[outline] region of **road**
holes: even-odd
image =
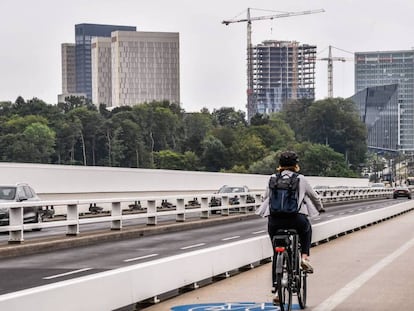
[[[260,235],[266,234],[266,220],[260,217],[223,225],[217,225],[201,228],[148,236],[140,238],[113,242],[102,243],[90,246],[32,255],[0,260],[0,269],[2,276],[0,280],[0,295],[23,289],[51,283],[107,270],[120,268],[129,265],[186,252],[191,250],[214,246]],[[387,206],[394,204],[401,200],[380,200],[375,202],[355,203],[328,207],[327,212],[314,220],[314,224],[332,219]],[[25,236],[29,235],[36,236],[40,234],[57,234],[53,229],[47,229],[42,232],[26,232]],[[93,230],[98,225],[89,225],[85,230]]]

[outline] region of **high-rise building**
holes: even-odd
[[[92,46],[92,59],[94,94],[94,104],[104,103],[109,107],[130,106],[147,102],[168,100],[173,103],[180,103],[179,33],[163,32],[149,32],[115,31],[112,35],[110,42],[99,38],[94,39]],[[111,85],[108,89],[109,80],[107,74],[109,67],[111,71]],[[109,92],[112,96],[109,102],[106,96]],[[108,44],[110,44],[111,50],[109,55]]]
[[[392,85],[387,85],[371,87],[366,88],[358,92],[350,98],[357,106],[361,120],[366,125],[368,134],[367,137],[367,144],[369,149],[380,151],[395,151],[398,143],[398,123],[399,119],[398,114],[398,84],[390,84]]]
[[[391,146],[393,150],[414,151],[414,50],[403,50],[400,51],[355,52],[355,93],[370,87],[393,84],[397,84],[398,101],[393,104],[397,106],[393,109],[398,111],[398,122],[397,126],[398,136],[398,140],[395,146]],[[381,135],[389,135],[385,130]]]
[[[253,99],[256,109],[256,113],[267,114],[280,111],[283,105],[294,99],[307,99],[314,100],[315,96],[315,74],[316,46],[304,44],[302,45],[295,41],[279,41],[269,40],[255,46],[253,48],[252,58],[253,62]]]
[[[72,93],[76,93],[76,76],[75,53],[75,44],[63,43],[61,46],[62,71],[62,93],[65,94]]]
[[[89,99],[92,99],[92,84],[91,61],[91,45],[92,37],[110,37],[112,32],[117,30],[132,31],[136,30],[136,26],[128,26],[106,25],[82,23],[75,25],[76,63],[76,92],[86,94]]]
[[[94,37],[92,40],[91,57],[92,79],[92,102],[98,105],[103,104],[107,107],[112,107],[112,82],[111,59],[111,38],[101,37]]]

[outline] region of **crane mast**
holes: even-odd
[[[327,61],[328,79],[328,98],[333,98],[333,61],[338,61],[345,62],[346,60],[345,58],[341,57],[332,57],[332,46],[329,46],[328,55],[328,57],[326,58],[321,58],[317,60],[320,60]]]
[[[247,87],[247,109],[248,121],[250,122],[251,117],[256,113],[257,109],[257,104],[255,98],[254,90],[253,71],[253,61],[252,34],[252,21],[265,20],[272,20],[276,18],[293,17],[291,16],[305,15],[325,12],[324,9],[302,11],[300,12],[287,12],[279,14],[255,17],[251,17],[250,10],[248,7],[247,12],[247,18],[243,19],[223,20],[222,23],[228,25],[232,23],[245,22],[247,23]],[[296,97],[296,94],[293,94],[293,97]]]

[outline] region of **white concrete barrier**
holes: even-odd
[[[272,256],[270,241],[267,235],[262,235],[254,238],[156,260],[105,272],[39,287],[24,290],[0,296],[0,310],[63,311],[109,311],[160,295],[166,292],[196,283],[200,281],[268,258]],[[356,215],[338,219],[315,225],[313,229],[313,242],[324,241],[339,234],[368,225],[413,209],[414,202],[409,201],[400,204]]]
[[[19,182],[29,183],[38,193],[45,195],[55,194],[120,193],[162,193],[167,194],[195,192],[214,192],[224,185],[242,186],[246,185],[253,191],[264,189],[269,179],[268,175],[205,172],[170,170],[102,167],[36,164],[14,163],[0,163],[0,184],[11,184]],[[319,185],[363,187],[368,186],[368,179],[356,178],[312,177],[307,177],[312,186]]]

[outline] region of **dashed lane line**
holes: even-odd
[[[64,273],[50,276],[46,277],[43,277],[43,279],[48,280],[65,276],[74,274],[79,273],[93,269],[91,268],[84,268],[82,269],[71,271]]]
[[[158,254],[150,254],[148,255],[142,256],[128,259],[122,260],[125,262],[129,262],[136,261],[149,258],[154,257],[160,255]]]
[[[315,308],[314,307],[313,311],[332,311],[349,297],[368,281],[373,277],[385,267],[390,264],[401,255],[409,249],[414,246],[414,238],[402,245],[402,246],[392,253],[378,262],[363,273],[361,274],[335,293],[329,297]]]
[[[221,239],[222,241],[226,241],[236,239],[241,237],[239,236],[231,236],[233,237],[229,237]]]
[[[251,233],[255,235],[257,234],[260,234],[268,232],[265,230],[262,230],[253,232]]]
[[[199,247],[204,245],[207,243],[200,243],[192,245],[191,245],[179,248],[182,250],[186,250],[187,249]]]

